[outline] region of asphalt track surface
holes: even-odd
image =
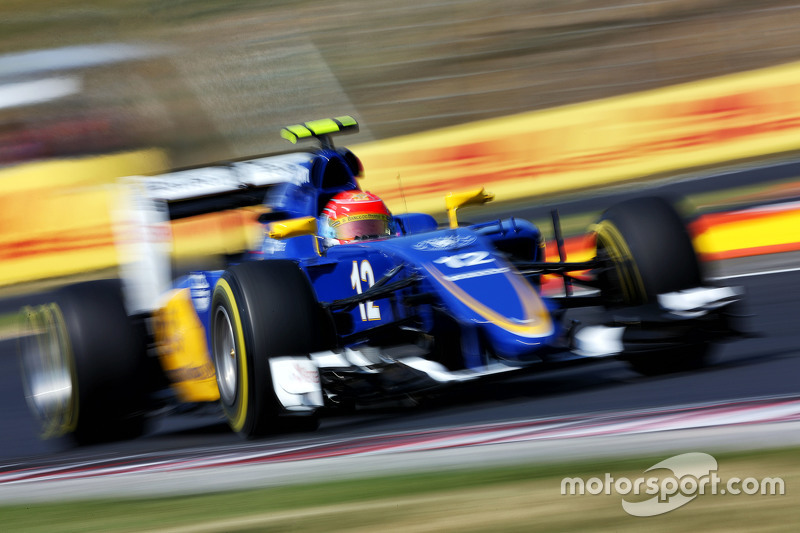
[[[445,427],[641,409],[659,409],[679,405],[712,403],[768,397],[800,397],[800,332],[797,306],[800,286],[800,258],[792,253],[715,264],[713,274],[734,276],[723,282],[747,289],[747,312],[752,315],[748,327],[759,336],[719,346],[712,365],[702,371],[651,378],[640,377],[621,362],[611,360],[561,370],[523,375],[471,385],[416,406],[390,406],[347,414],[334,414],[324,417],[320,429],[314,433],[285,435],[245,444],[250,451],[284,445],[297,446],[346,441],[379,434],[422,431]],[[173,413],[153,418],[150,431],[143,437],[133,441],[73,449],[60,442],[39,442],[24,401],[13,339],[0,343],[0,472],[45,465],[71,464],[100,457],[121,458],[132,455],[191,456],[201,450],[228,450],[242,447],[245,443],[231,432],[214,408],[202,413]],[[679,193],[711,185],[708,179],[666,186],[662,192]],[[609,198],[599,198],[579,206],[583,210],[600,203],[609,205]],[[3,312],[19,303],[18,298],[1,305]],[[725,181],[743,180],[741,173]],[[749,181],[760,179],[754,170]]]

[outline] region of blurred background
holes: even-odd
[[[800,6],[785,0],[663,0],[659,1],[613,0],[601,3],[588,0],[455,0],[438,2],[373,0],[285,1],[156,0],[76,1],[5,0],[0,7],[0,163],[6,164],[38,158],[154,146],[167,148],[173,167],[287,149],[276,133],[282,126],[315,118],[353,114],[363,129],[349,144],[616,95],[792,61],[800,57],[800,33],[795,30]]]
[[[289,150],[290,146],[277,134],[281,127],[314,119],[351,115],[360,122],[361,132],[336,143],[351,146],[488,119],[585,102],[798,61],[800,57],[800,5],[790,0],[406,0],[3,0],[0,4],[0,299],[0,366],[0,432],[6,457],[42,456],[52,451],[36,441],[33,424],[25,410],[15,360],[18,310],[30,293],[78,279],[116,275],[117,260],[112,224],[113,200],[105,184],[122,175],[161,173],[169,169]],[[763,340],[752,340],[712,372],[639,382],[619,365],[509,387],[490,388],[467,410],[486,413],[467,422],[657,406],[796,393],[796,352],[796,278],[785,276],[770,284],[754,279],[755,308],[769,326]],[[800,212],[793,205],[787,217],[756,228],[750,219],[738,219],[723,244],[774,234],[795,253],[800,247]],[[746,110],[756,117],[744,127],[734,119],[724,125],[735,132],[783,122],[784,101],[767,90]],[[176,242],[232,241],[222,218],[171,227]],[[766,188],[754,180],[725,195],[716,190],[692,191],[713,209],[724,203],[752,207]],[[174,433],[145,445],[156,451],[180,446],[179,437],[194,445],[216,442],[227,447],[235,437],[225,428],[217,433]],[[606,205],[600,191],[592,204],[576,204],[563,220],[568,233],[581,233]],[[774,178],[768,201],[799,197],[796,173]],[[577,120],[574,129],[589,140],[618,126],[617,110],[608,108],[601,128],[586,131]],[[554,164],[593,158],[570,145]],[[537,142],[559,146],[563,140],[542,128]],[[797,253],[769,266],[796,270]],[[738,112],[710,98],[715,113],[728,117]],[[422,422],[433,427],[464,421],[458,416]],[[717,123],[701,115],[695,119],[715,135]],[[517,135],[518,146],[527,154],[530,137]],[[791,79],[781,87],[793,95],[800,84]],[[794,128],[800,123],[800,100],[795,98]],[[234,224],[237,228],[256,221],[254,213]],[[385,413],[387,432],[399,416]],[[325,435],[340,438],[336,420]],[[375,423],[353,423],[353,433]],[[745,255],[742,269],[758,263]],[[686,132],[676,127],[670,142]],[[771,107],[759,117],[764,99]],[[441,158],[464,155],[456,149]]]

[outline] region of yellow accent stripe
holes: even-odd
[[[240,401],[234,417],[230,420],[230,424],[233,430],[237,432],[241,431],[244,426],[247,416],[249,396],[247,358],[242,324],[238,309],[238,305],[232,291],[231,287],[225,279],[221,278],[217,283],[217,287],[224,292],[229,304],[233,315],[234,327],[236,331],[237,349],[237,361],[240,372],[238,380],[240,384],[238,395]]]
[[[455,283],[447,280],[445,276],[429,263],[426,267],[433,277],[447,290],[461,302],[484,319],[506,330],[521,336],[530,337],[540,337],[552,333],[553,329],[552,321],[548,312],[537,293],[525,282],[520,279],[518,273],[512,270],[504,274],[515,290],[523,309],[523,318],[517,321],[509,319],[478,301],[468,294]]]

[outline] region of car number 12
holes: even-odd
[[[375,282],[373,270],[368,260],[362,260],[359,267],[358,261],[353,261],[353,267],[351,275],[351,286],[358,294],[362,294],[362,282],[367,284],[368,288],[372,286]],[[358,304],[362,321],[368,321],[381,320],[380,308],[371,301],[367,301]]]
[[[477,251],[475,252],[469,252],[450,256],[446,256],[435,259],[434,262],[438,264],[444,264],[451,268],[461,268],[494,262],[490,256],[489,252],[483,251]]]

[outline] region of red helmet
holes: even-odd
[[[320,232],[323,237],[336,240],[340,243],[345,243],[360,239],[371,239],[385,237],[391,235],[391,214],[381,199],[372,193],[356,190],[351,190],[338,193],[331,199],[323,210],[320,219]]]

